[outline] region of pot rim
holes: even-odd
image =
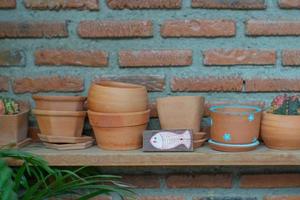
[[[48,116],[75,116],[73,117],[80,116],[78,117],[84,116],[86,115],[86,111],[60,111],[48,110],[32,109],[33,114],[37,115]]]
[[[96,83],[94,83],[92,84],[98,87],[111,88],[117,89],[132,90],[137,89],[141,89],[145,88],[145,86],[136,84],[122,82],[106,80],[103,80]]]
[[[5,117],[12,116],[16,117],[17,116],[25,114],[30,112],[30,109],[27,108],[25,109],[20,112],[16,114],[12,114],[8,115],[9,114],[5,115],[7,114],[0,115],[0,117],[5,116]]]
[[[211,139],[209,139],[208,142],[212,144],[226,147],[253,147],[259,145],[260,142],[257,140],[254,142],[247,144],[233,144],[223,143],[217,142]]]
[[[198,97],[196,98],[203,99],[204,101],[205,97],[203,96],[193,96],[189,95],[191,96],[171,96],[161,97],[156,99],[157,102],[160,101],[173,99],[188,98],[193,98]]]
[[[150,109],[148,109],[144,111],[132,112],[127,112],[115,113],[111,113],[97,112],[90,110],[87,111],[88,113],[89,114],[101,116],[129,116],[138,115],[142,115],[150,113]]]
[[[258,113],[262,111],[262,109],[260,107],[256,106],[247,105],[235,104],[225,104],[223,105],[218,105],[210,107],[209,110],[210,112],[226,114],[235,115],[246,115]],[[219,112],[216,110],[221,108],[242,108],[251,109],[255,111],[243,112],[233,112],[235,111],[229,112]]]
[[[32,97],[34,100],[38,100],[53,101],[84,101],[88,98],[87,97],[83,96],[60,96],[56,95],[52,96],[48,95],[32,95]]]

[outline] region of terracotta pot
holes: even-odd
[[[25,110],[20,113],[15,115],[0,115],[0,146],[5,145],[12,143],[18,143],[23,141],[27,138],[28,128],[28,116],[29,110]]]
[[[36,109],[43,110],[48,110],[69,111],[83,111],[84,109],[84,102],[86,101],[86,97],[80,96],[42,96],[34,95],[31,97],[35,100],[36,108]]]
[[[210,136],[213,141],[226,144],[249,144],[257,140],[259,135],[261,118],[261,108],[255,106],[237,105],[221,105],[219,106],[214,106],[210,108],[211,114],[212,123]]]
[[[135,112],[144,111],[148,109],[148,97],[146,88],[143,86],[132,84],[110,81],[102,81],[97,84],[94,84],[90,87],[88,95],[88,108],[93,111],[107,113],[114,113]]]
[[[190,129],[194,132],[200,132],[200,126],[204,110],[204,97],[198,96],[176,96],[174,97],[166,97],[157,99],[157,107],[160,124],[162,128],[167,130],[178,129]]]
[[[73,137],[78,137],[82,136],[82,134],[86,112],[84,111],[56,111],[40,110],[34,109],[32,110],[36,117],[41,134],[46,135],[58,136]]]
[[[96,138],[97,144],[100,148],[110,150],[128,150],[137,149],[142,147],[142,138],[143,132],[146,128],[149,120],[150,110],[141,112],[125,113],[101,113],[90,111],[88,111],[89,120],[94,132]]]
[[[285,150],[300,149],[300,116],[298,115],[280,115],[264,112],[261,127],[261,136],[266,146],[270,148],[279,149]]]

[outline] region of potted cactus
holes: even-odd
[[[270,148],[287,150],[292,149],[300,149],[300,97],[298,96],[279,95],[272,101],[271,106],[268,110],[263,113],[263,116],[261,128],[261,136],[266,146]]]
[[[17,146],[24,142],[27,138],[28,124],[28,114],[29,110],[27,105],[26,107],[25,104],[21,106],[20,103],[13,99],[9,98],[0,97],[0,146],[6,145],[11,143],[15,143],[16,145]]]

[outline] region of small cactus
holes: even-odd
[[[270,112],[274,113],[272,114],[289,115],[299,115],[300,107],[300,105],[299,96],[287,96],[286,94],[284,95],[276,96],[272,102]]]
[[[9,115],[18,114],[20,112],[19,108],[19,104],[14,100],[10,98],[6,98],[0,97],[0,115]]]

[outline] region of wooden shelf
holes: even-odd
[[[60,151],[45,148],[42,144],[35,143],[23,148],[22,150],[42,156],[48,161],[51,166],[132,166],[143,166],[147,167],[154,166],[254,166],[287,165],[291,166],[300,165],[300,150],[294,151],[271,150],[262,145],[257,148],[256,150],[247,152],[229,153],[220,152],[212,150],[206,145],[203,147],[198,149],[194,152],[178,152],[156,153],[142,152],[141,150],[127,151],[107,151],[99,149],[95,146],[88,149],[82,150]],[[11,160],[9,162],[10,165],[18,165],[21,163]]]

